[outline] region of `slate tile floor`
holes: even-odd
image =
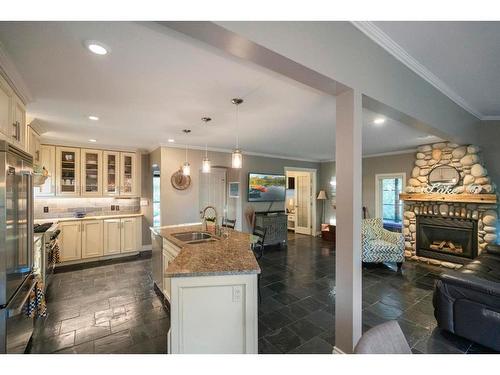
[[[262,300],[259,306],[259,353],[332,353],[335,337],[334,327],[335,299],[334,291],[335,281],[335,253],[332,244],[309,236],[291,235],[287,250],[268,250],[260,262],[262,270],[261,287]],[[406,262],[401,273],[396,272],[395,266],[386,265],[365,267],[363,271],[363,331],[388,320],[397,319],[414,353],[490,353],[488,349],[464,339],[442,331],[438,329],[433,315],[432,296],[434,281],[442,269],[413,262]]]
[[[151,258],[138,257],[136,260],[55,274],[54,279],[47,292],[47,306],[49,314],[44,321],[37,321],[30,353],[166,353],[166,339],[169,326],[169,318],[154,290],[151,275]]]
[[[31,353],[166,353],[166,337],[169,326],[169,317],[153,290],[150,259],[139,258],[134,261],[106,265],[56,274],[47,294],[49,316],[43,321],[38,322],[31,349]],[[332,244],[309,236],[291,235],[288,249],[269,249],[260,261],[262,270],[261,287],[262,300],[259,306],[259,353],[331,353],[335,340],[334,324],[335,298],[333,293],[335,282],[335,253]],[[432,293],[434,280],[441,270],[437,267],[433,267],[406,261],[400,274],[388,265],[363,268],[363,331],[387,320],[397,319],[414,353],[489,353],[488,349],[438,329],[433,316]]]

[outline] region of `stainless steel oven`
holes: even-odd
[[[23,352],[30,338],[33,327],[33,320],[26,318],[23,309],[35,284],[32,270],[33,260],[33,194],[32,171],[32,156],[4,141],[0,141],[0,353],[18,352],[24,344]]]

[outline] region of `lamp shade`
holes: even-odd
[[[183,175],[188,176],[190,175],[190,164],[186,161],[187,162],[183,163],[182,168]]]
[[[243,168],[242,167],[242,154],[240,150],[239,149],[235,149],[232,154],[232,168],[239,169]]]
[[[210,173],[211,169],[211,164],[209,159],[205,157],[202,162],[202,173]]]
[[[328,199],[325,190],[320,190],[317,197],[318,200],[324,200]]]

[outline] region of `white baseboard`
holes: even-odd
[[[148,244],[150,245],[143,245],[141,249],[141,251],[145,251],[152,250],[152,244]]]
[[[340,349],[336,346],[334,346],[333,349],[332,353],[335,354],[346,354],[345,352]]]

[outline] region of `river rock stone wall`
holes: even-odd
[[[405,193],[425,193],[429,185],[428,177],[432,169],[441,165],[450,165],[457,169],[460,175],[460,182],[454,190],[455,194],[469,193],[473,190],[475,194],[488,193],[496,193],[496,184],[490,180],[487,170],[481,160],[479,147],[472,145],[459,145],[447,142],[433,144],[420,146],[417,150],[414,169],[405,189]],[[497,242],[498,205],[494,204],[480,204],[463,202],[459,203],[419,201],[405,201],[404,209],[403,232],[405,239],[405,257],[410,259],[443,266],[450,268],[458,268],[462,265],[416,256],[416,215],[426,215],[443,217],[466,218],[478,221],[478,254],[480,254],[488,244]]]

